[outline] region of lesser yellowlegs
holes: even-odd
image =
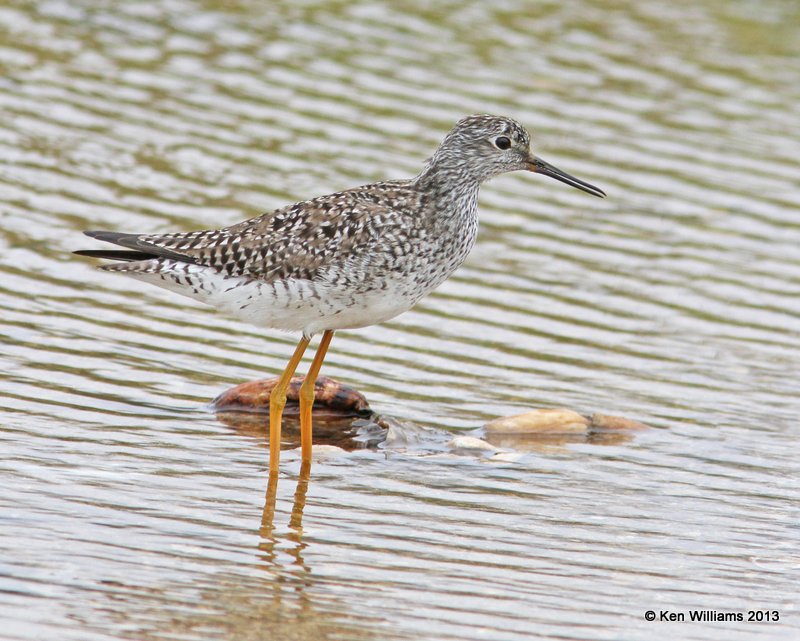
[[[301,450],[303,464],[310,465],[314,385],[334,331],[381,323],[407,310],[444,281],[462,264],[473,246],[478,232],[477,199],[480,185],[489,178],[519,169],[543,174],[599,197],[605,192],[558,169],[531,154],[529,133],[516,121],[503,117],[477,114],[460,120],[414,179],[379,182],[300,202],[223,229],[155,235],[94,231],[85,234],[121,246],[123,250],[88,250],[75,253],[123,262],[100,267],[158,285],[217,307],[257,326],[302,332],[302,337],[270,397],[270,474],[278,471],[282,411],[286,401],[286,388],[314,334],[324,332],[300,393]]]

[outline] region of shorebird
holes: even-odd
[[[300,391],[301,461],[310,467],[314,386],[334,331],[364,327],[388,320],[406,311],[443,282],[463,263],[475,243],[478,230],[477,198],[481,184],[492,177],[521,169],[549,176],[598,197],[606,196],[602,190],[560,170],[531,154],[529,133],[514,119],[490,115],[473,115],[459,120],[415,178],[374,183],[296,203],[225,228],[165,234],[136,234],[89,230],[85,235],[123,247],[119,249],[79,251],[75,254],[119,261],[99,267],[148,282],[214,306],[256,326],[302,332],[302,336],[270,397],[270,474],[278,474],[282,416],[288,384],[313,336],[322,332],[320,343]]]

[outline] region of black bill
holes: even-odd
[[[548,176],[593,195],[600,197],[605,197],[606,195],[604,191],[563,171],[544,161],[537,157],[533,157],[530,161],[529,166],[530,171]]]

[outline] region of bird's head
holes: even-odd
[[[452,171],[454,175],[468,176],[481,182],[498,175],[512,171],[525,170],[548,176],[599,197],[606,196],[602,190],[590,184],[560,170],[532,154],[530,136],[522,125],[510,118],[490,115],[475,115],[462,118],[445,138],[428,164],[428,168],[434,167],[439,171]]]

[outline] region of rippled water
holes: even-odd
[[[792,1],[592,2],[402,2],[383,7],[367,2],[10,2],[0,7],[0,439],[0,605],[4,639],[703,639],[798,638],[798,444],[800,404],[800,14]],[[280,372],[295,337],[263,332],[155,288],[100,272],[70,251],[88,246],[80,230],[165,231],[221,226],[296,200],[377,179],[411,176],[458,117],[475,111],[511,114],[533,129],[539,155],[609,191],[605,202],[531,174],[501,177],[483,189],[481,238],[467,266],[418,308],[383,326],[337,334],[324,372],[363,390],[379,413],[432,428],[461,429],[536,406],[623,414],[655,426],[624,443],[566,443],[502,465],[471,456],[365,449],[317,462],[307,488],[299,483],[297,457],[286,453],[274,508],[266,501],[266,436],[233,431],[208,410],[207,401],[235,383]],[[779,622],[648,623],[643,615],[648,610],[780,611]]]

